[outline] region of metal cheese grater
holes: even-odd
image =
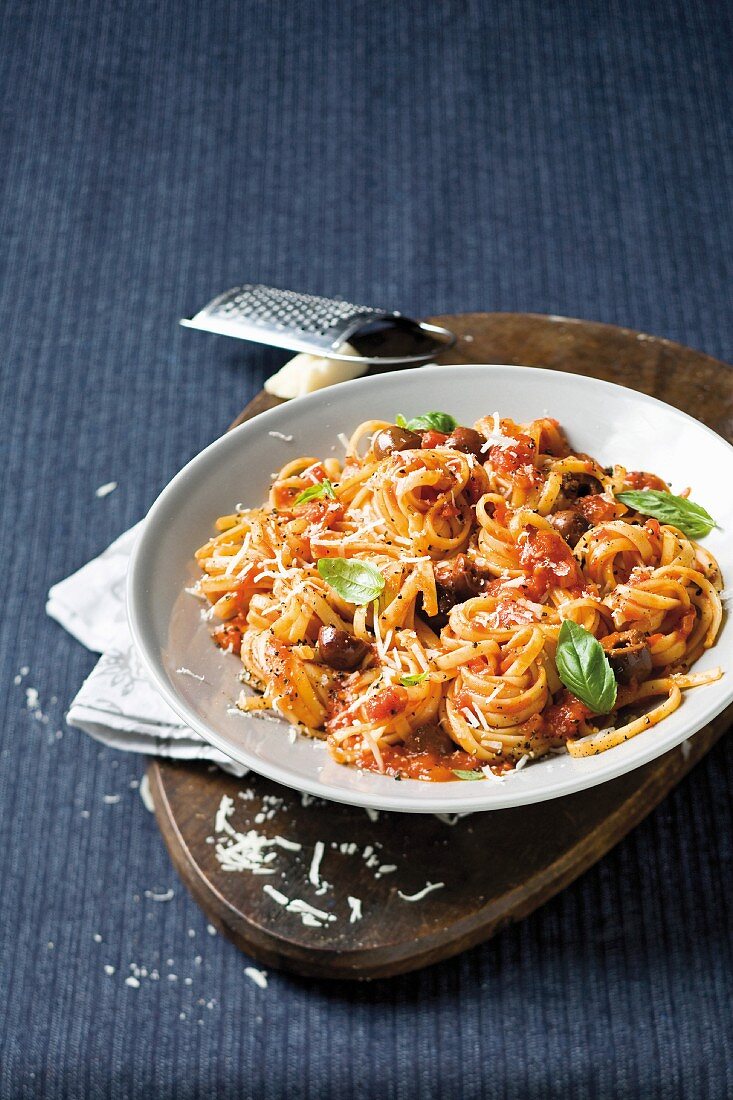
[[[333,359],[387,366],[425,363],[455,344],[456,336],[449,330],[405,317],[398,313],[327,298],[278,289],[258,284],[246,284],[234,288],[217,297],[191,318],[182,319],[181,324],[188,327]],[[359,354],[343,354],[338,350],[348,342]]]

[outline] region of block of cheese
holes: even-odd
[[[285,399],[292,399],[338,383],[354,379],[366,373],[369,365],[359,362],[350,362],[302,353],[290,360],[276,373],[266,380],[264,387],[267,392],[274,396]],[[358,352],[348,343],[339,348],[339,354],[358,356]]]

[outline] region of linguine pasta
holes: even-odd
[[[336,761],[402,777],[444,781],[501,773],[555,750],[583,757],[609,750],[661,721],[680,706],[683,691],[719,678],[720,670],[694,674],[689,668],[715,640],[721,623],[721,575],[714,557],[679,528],[639,513],[617,497],[627,490],[669,490],[656,475],[600,465],[590,456],[572,452],[559,422],[545,417],[522,425],[494,414],[465,429],[436,420],[445,431],[435,430],[427,417],[404,427],[369,419],[350,438],[344,460],[303,456],[285,464],[274,480],[266,504],[220,517],[216,534],[195,555],[202,572],[195,591],[212,605],[217,645],[241,656],[243,678],[258,694],[243,692],[238,704],[244,711],[273,710],[308,735],[325,739]],[[601,715],[564,685],[559,673],[558,640],[565,619],[583,628],[618,682],[612,710]]]

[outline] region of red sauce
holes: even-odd
[[[440,517],[444,519],[448,519],[456,517],[460,515],[460,509],[454,504],[452,500],[445,500],[437,511]]]
[[[373,696],[364,705],[364,713],[369,720],[377,722],[401,713],[406,708],[408,700],[408,693],[403,687],[395,685],[389,687]]]
[[[614,501],[608,500],[604,495],[594,494],[578,499],[574,505],[573,510],[581,514],[593,526],[616,519],[625,511],[625,507]]]
[[[471,694],[466,691],[458,690],[454,692],[453,698],[454,706],[460,711],[467,707],[471,707],[473,700]]]
[[[645,471],[627,471],[623,488],[627,489],[636,490],[652,489],[666,491],[667,487],[663,480],[656,475]]]
[[[503,500],[494,503],[493,514],[493,519],[502,526],[506,526],[509,515],[509,509],[505,502]]]
[[[554,586],[566,589],[582,584],[582,577],[578,563],[564,539],[557,532],[540,530],[534,527],[529,527],[520,550],[520,564],[531,576],[531,588],[537,597],[544,595],[549,588]]]
[[[448,437],[448,435],[435,430],[429,430],[423,433],[421,445],[422,449],[431,449],[443,444]]]
[[[224,650],[229,651],[240,657],[243,632],[241,627],[227,623],[213,631],[212,636],[217,646]]]
[[[509,476],[516,484],[529,487],[537,483],[540,475],[534,466],[534,457],[535,453],[533,441],[528,436],[519,436],[516,442],[506,446],[493,446],[489,449],[486,461],[495,471]]]
[[[261,562],[249,562],[245,568],[240,583],[235,591],[236,606],[240,614],[246,613],[253,594],[260,585],[254,581],[254,577],[260,573],[263,567]],[[270,582],[266,580],[262,582],[265,586]]]
[[[324,467],[320,462],[316,462],[303,471],[299,476],[308,479],[310,482],[313,478],[317,482],[322,482],[326,477],[326,471]]]
[[[430,750],[410,752],[399,746],[382,749],[381,753],[386,775],[437,782],[457,781],[454,770],[476,771],[477,759],[459,749],[446,755]],[[379,770],[378,762],[370,752],[364,752],[356,761],[358,766],[368,770]]]
[[[476,675],[479,675],[487,671],[488,665],[487,660],[483,657],[478,657],[468,661],[466,666],[470,671]]]
[[[561,694],[557,703],[552,704],[546,711],[544,715],[544,722],[548,733],[563,741],[577,736],[580,723],[592,715],[592,711],[568,691],[564,690]]]
[[[301,491],[298,487],[291,486],[277,485],[274,491],[274,502],[275,506],[278,511],[286,511],[290,509],[294,501]]]
[[[335,521],[343,518],[344,510],[343,505],[337,501],[326,499],[318,499],[307,503],[302,506],[302,510],[299,514],[307,519],[310,525],[317,525],[322,528],[331,526]]]
[[[344,506],[337,501],[321,499],[309,502],[303,506],[301,514],[308,521],[308,525],[302,537],[310,553],[311,547],[311,541],[315,542],[324,531],[330,529],[337,523],[343,519],[344,513]],[[322,554],[319,549],[319,556],[328,556],[327,552]]]
[[[486,584],[483,589],[483,594],[487,595],[498,596],[502,594],[502,587],[505,582],[506,578],[498,577]],[[524,594],[522,590],[521,594]]]

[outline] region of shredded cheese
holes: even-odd
[[[269,884],[263,885],[263,891],[287,911],[299,915],[303,924],[312,927],[321,927],[328,923],[336,921],[336,916],[314,907],[301,899],[290,899]]]
[[[397,891],[399,897],[406,902],[416,902],[422,899],[430,893],[439,889],[444,888],[444,882],[434,883],[428,882],[423,889],[412,895],[406,895],[400,890]]]

